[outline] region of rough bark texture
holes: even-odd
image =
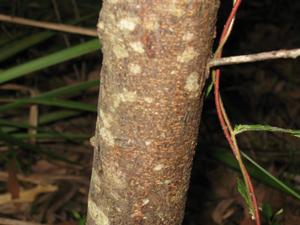
[[[203,86],[205,81],[205,68],[210,55],[219,0],[105,0],[103,4],[98,25],[98,32],[103,44],[103,53],[104,57],[102,66],[98,115],[95,137],[91,141],[94,146],[94,158],[88,206],[88,225],[137,225],[141,224],[158,225],[178,225],[182,222],[192,163],[200,119]]]

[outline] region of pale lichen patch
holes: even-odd
[[[142,206],[143,206],[147,205],[150,201],[149,199],[143,199],[142,202]]]
[[[99,21],[97,24],[97,28],[100,30],[104,30],[104,28],[105,26],[103,21]]]
[[[183,35],[182,40],[185,41],[190,41],[194,38],[194,34],[188,31]]]
[[[101,191],[101,186],[100,188],[101,181],[99,176],[95,170],[96,169],[92,169],[91,180],[92,183],[93,181],[93,184],[97,192],[100,193]]]
[[[114,95],[113,98],[113,104],[114,108],[117,108],[120,104],[121,103],[129,102],[133,102],[137,101],[138,98],[135,90],[133,93],[133,91],[129,91],[125,88],[124,87],[123,92],[121,92],[119,93]]]
[[[187,47],[182,53],[181,55],[177,56],[177,61],[181,63],[186,63],[192,60],[196,57],[198,56],[198,54],[194,49],[193,47]]]
[[[167,185],[171,183],[173,181],[169,180],[164,180],[164,182],[163,183]]]
[[[101,209],[101,208],[97,206],[95,202],[93,200],[89,199],[88,204],[88,212],[91,217],[96,225],[109,225],[109,221],[107,216],[106,215]]]
[[[91,144],[93,148],[97,148],[97,140],[96,136],[94,136],[90,138],[90,144]]]
[[[145,52],[143,44],[139,41],[135,42],[132,42],[129,44],[132,49],[136,52],[142,54]]]
[[[106,113],[104,113],[100,108],[100,116],[104,125],[104,127],[109,128],[111,127],[111,124],[113,120],[112,116]]]
[[[141,73],[142,69],[141,68],[138,64],[131,64],[133,63],[129,64],[129,71],[134,74],[137,74]]]
[[[153,142],[151,141],[145,141],[145,145],[148,146]]]
[[[110,131],[107,128],[103,127],[100,130],[100,135],[104,141],[105,141],[107,145],[112,146],[114,146],[115,142],[114,143],[114,138]]]
[[[150,104],[154,102],[154,99],[150,97],[145,97],[144,100],[145,102]]]
[[[143,20],[143,25],[145,29],[153,31],[158,29],[159,27],[159,23],[157,19],[157,16],[153,14],[146,14]]]
[[[117,26],[122,30],[124,30],[133,31],[139,22],[139,19],[135,17],[125,17],[127,18],[123,18],[119,21]]]
[[[189,92],[190,92],[190,94],[189,98],[195,98],[199,96],[200,92],[199,78],[199,74],[197,72],[193,72],[187,77],[186,81],[186,85],[185,83],[184,89]]]
[[[114,189],[123,189],[127,187],[127,183],[124,174],[114,166],[112,165],[108,166],[107,166],[105,170],[103,170],[103,177],[106,177],[103,179],[107,179]],[[115,196],[113,197],[117,199],[120,198],[120,197],[118,193],[114,191],[111,191],[111,194]]]
[[[155,171],[159,171],[163,169],[164,167],[164,165],[160,164],[156,165],[153,169]]]
[[[119,59],[123,58],[127,58],[129,55],[128,51],[126,50],[124,46],[117,44],[115,44],[113,48],[113,51],[117,58]]]
[[[137,96],[136,91],[132,92],[134,91],[128,91],[127,89],[123,89],[123,92],[119,95],[123,103],[124,102],[135,102],[137,100]]]
[[[183,16],[183,15],[185,12],[182,7],[178,7],[178,5],[176,4],[178,4],[176,0],[174,1],[175,0],[171,1],[170,1],[168,6],[165,8],[168,9],[169,13],[174,16],[179,17]]]
[[[186,81],[186,85],[185,83],[184,89],[190,92],[199,92],[200,88],[199,81],[199,74],[197,72],[193,72],[187,77]]]
[[[107,0],[107,2],[111,4],[115,4],[119,2],[119,0]]]

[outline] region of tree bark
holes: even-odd
[[[202,98],[203,88],[206,78],[206,66],[210,56],[219,0],[104,0],[98,24],[98,32],[103,45],[103,60],[100,81],[100,90],[96,134],[91,140],[94,147],[94,157],[88,205],[87,225],[163,225],[180,225],[183,219],[193,157],[196,144],[202,106]]]

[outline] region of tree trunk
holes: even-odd
[[[103,44],[103,53],[104,57],[102,65],[96,134],[91,140],[94,147],[94,157],[88,205],[87,225],[163,225],[180,225],[183,219],[186,197],[199,125],[202,103],[203,86],[206,79],[206,65],[211,53],[212,41],[214,37],[214,29],[219,0],[104,0],[98,25],[98,32]]]

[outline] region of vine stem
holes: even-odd
[[[222,99],[220,93],[220,77],[221,73],[220,69],[218,69],[213,71],[214,88],[216,109],[219,120],[225,136],[228,142],[235,157],[238,162],[245,184],[247,190],[248,198],[250,201],[251,212],[253,210],[253,216],[256,222],[256,225],[261,225],[259,211],[257,201],[252,183],[248,172],[243,162],[237,142],[235,135],[233,131],[232,126],[225,110]],[[233,0],[234,5],[228,18],[223,29],[220,40],[219,45],[215,53],[214,58],[220,58],[222,55],[222,51],[225,44],[230,34],[235,20],[235,16],[241,3],[241,0]]]

